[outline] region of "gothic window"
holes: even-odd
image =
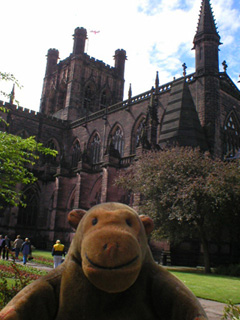
[[[24,200],[23,200],[27,205],[26,207],[20,206],[19,205],[18,222],[17,220],[18,225],[29,226],[35,226],[36,224],[38,213],[39,203],[38,198],[35,192],[31,189],[29,189],[24,195]]]
[[[78,140],[74,143],[73,147],[72,158],[72,167],[77,167],[78,163],[81,159],[81,150],[79,141]]]
[[[224,128],[224,156],[227,158],[233,158],[237,153],[240,149],[240,130],[239,123],[237,118],[233,112],[232,111],[228,117],[227,117]]]
[[[101,93],[100,104],[100,109],[102,109],[110,105],[110,95],[108,91],[106,90],[105,90]]]
[[[67,85],[65,79],[62,79],[62,80],[59,86],[58,97],[57,104],[57,108],[56,112],[57,111],[60,109],[64,108],[66,97],[67,89]]]
[[[101,145],[101,141],[99,135],[96,133],[95,133],[92,139],[90,144],[91,156],[91,160],[92,164],[95,164],[100,162],[100,157]]]
[[[47,163],[52,164],[56,164],[57,160],[58,157],[59,159],[59,154],[55,157],[51,155],[45,155],[44,158],[44,162]],[[56,150],[58,151],[57,145],[56,144],[53,139],[52,139],[48,141],[45,147],[48,148],[52,150]]]
[[[94,99],[95,93],[93,89],[89,84],[85,89],[84,98],[84,109],[87,111],[91,111],[92,113],[94,104]]]
[[[140,146],[141,141],[143,133],[145,121],[145,117],[143,117],[137,122],[133,131],[132,146],[132,153],[134,154],[136,152],[136,148]]]
[[[29,137],[29,134],[24,130],[23,130],[18,133],[16,134],[19,136],[24,139],[25,139]]]
[[[112,136],[111,143],[111,147],[115,150],[119,152],[120,156],[123,156],[124,148],[124,141],[123,132],[119,125],[117,126],[115,131],[114,132]]]

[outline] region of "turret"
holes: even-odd
[[[74,37],[73,54],[77,55],[78,54],[84,53],[85,48],[85,44],[87,37],[87,33],[86,29],[82,28],[76,28],[74,32],[73,38]]]
[[[219,64],[218,53],[220,42],[220,37],[218,33],[210,4],[210,0],[202,0],[201,8],[199,18],[197,30],[196,34],[193,41],[194,45],[193,49],[195,49],[195,59],[196,73],[197,75],[208,74],[215,74],[219,72]]]
[[[57,64],[59,57],[59,51],[55,49],[49,49],[48,51],[47,58],[46,75],[47,75],[51,74],[54,68]]]
[[[120,77],[124,78],[125,62],[126,59],[127,61],[126,52],[126,51],[122,49],[119,49],[115,51],[115,57],[114,55],[115,63],[115,67],[118,72],[118,73],[120,76]]]

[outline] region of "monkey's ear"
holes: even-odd
[[[72,228],[77,229],[77,227],[79,223],[83,217],[86,213],[86,211],[82,209],[75,209],[71,211],[68,214],[68,221],[71,227],[74,227]]]
[[[143,224],[145,228],[146,234],[149,235],[150,235],[154,228],[154,224],[152,219],[149,217],[145,215],[140,215],[139,217]]]

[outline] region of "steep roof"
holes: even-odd
[[[188,86],[184,77],[172,83],[170,98],[165,113],[161,129],[159,144],[162,146],[174,143],[178,143],[180,145],[186,145],[194,147],[200,146],[202,149],[206,149],[207,147],[204,133],[200,123],[196,109]]]
[[[194,42],[198,40],[201,37],[205,35],[212,36],[216,37],[216,39],[219,43],[220,37],[218,33],[215,21],[210,3],[210,0],[202,0],[200,12],[196,34],[194,38]]]

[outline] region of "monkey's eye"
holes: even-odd
[[[92,219],[92,224],[93,226],[97,224],[98,223],[98,219],[96,217]]]
[[[132,227],[132,223],[130,219],[126,219],[126,224],[130,227]]]

